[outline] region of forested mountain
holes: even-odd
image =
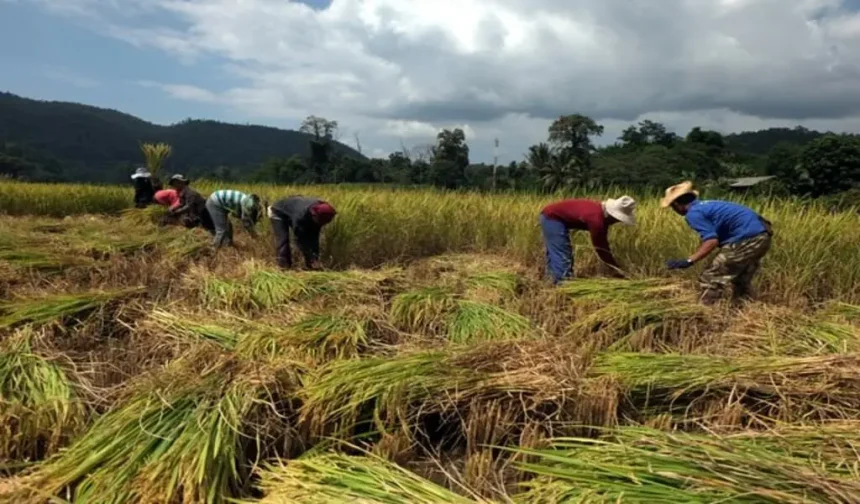
[[[110,182],[127,181],[131,168],[143,162],[139,142],[167,142],[174,149],[164,169],[189,173],[215,173],[222,166],[236,172],[253,171],[266,160],[274,157],[309,156],[312,135],[296,131],[259,126],[228,124],[214,121],[188,120],[169,126],[156,125],[118,111],[73,103],[34,100],[0,92],[0,165],[17,159],[22,171],[38,171],[26,178]],[[351,158],[366,159],[360,153],[345,145],[333,141],[334,152]]]

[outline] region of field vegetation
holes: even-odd
[[[585,236],[576,236],[578,278],[555,289],[542,280],[544,259],[536,217],[547,196],[317,187],[233,186],[270,199],[300,192],[328,199],[339,213],[323,234],[324,271],[278,271],[266,221],[259,242],[237,230],[237,248],[215,252],[205,231],[157,226],[159,208],[131,210],[131,191],[123,188],[2,182],[0,194],[0,294],[0,501],[27,503],[424,503],[729,502],[860,503],[860,219],[854,210],[834,213],[813,203],[777,200],[748,201],[776,224],[776,241],[757,281],[759,300],[742,306],[696,304],[694,271],[671,276],[662,269],[663,260],[692,252],[697,239],[680,218],[642,196],[639,227],[611,230],[611,242],[629,278],[606,279]],[[202,194],[226,186],[200,183]]]

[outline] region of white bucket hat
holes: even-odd
[[[625,195],[617,199],[608,199],[603,203],[606,213],[613,217],[625,225],[634,226],[636,223],[635,208],[636,210],[636,201],[630,196]]]
[[[145,168],[143,167],[138,167],[135,172],[131,177],[133,179],[145,177],[151,177],[151,173]]]

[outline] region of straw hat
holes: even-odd
[[[634,226],[636,223],[635,211],[636,207],[636,201],[631,197],[626,195],[616,199],[607,199],[604,203],[604,208],[607,213],[625,225]]]
[[[185,183],[189,183],[190,181],[184,175],[180,174],[175,174],[169,178],[169,184],[172,183],[176,182]]]
[[[665,190],[665,194],[660,203],[661,208],[668,208],[675,200],[684,195],[692,193],[698,197],[699,192],[693,189],[693,183],[690,181],[686,181],[670,187]]]

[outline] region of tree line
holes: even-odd
[[[591,118],[580,114],[559,116],[548,128],[546,141],[530,146],[521,160],[497,167],[483,163],[471,164],[469,147],[462,129],[445,129],[439,132],[434,144],[401,149],[384,159],[347,158],[331,149],[337,130],[337,122],[314,116],[307,118],[299,131],[314,133],[310,156],[275,157],[269,159],[249,175],[234,174],[235,179],[281,183],[381,183],[401,185],[428,185],[451,189],[455,188],[554,191],[578,187],[592,188],[610,186],[663,188],[685,178],[702,185],[723,186],[741,177],[770,176],[775,177],[759,187],[773,194],[817,197],[831,195],[860,188],[860,136],[848,134],[818,133],[801,127],[763,130],[757,143],[755,133],[728,135],[696,127],[682,137],[670,131],[661,123],[645,120],[626,128],[612,145],[597,147],[594,141],[604,133],[604,127]]]

